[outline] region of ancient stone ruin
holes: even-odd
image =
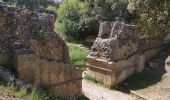
[[[31,83],[40,85],[48,89],[49,92],[56,95],[72,96],[72,97],[76,96],[80,96],[82,92],[81,81],[81,76],[82,72],[72,66],[70,62],[69,56],[68,49],[65,42],[60,38],[58,34],[53,31],[54,25],[56,18],[56,14],[52,12],[48,11],[31,11],[27,9],[22,6],[14,7],[5,3],[0,3],[0,65],[5,66],[15,66],[17,70],[19,78],[23,80],[27,83]]]
[[[113,22],[109,22],[105,21],[100,24],[100,28],[98,36],[95,41],[92,47],[92,51],[87,58],[87,62],[88,72],[91,76],[107,85],[112,85],[110,86],[117,84],[121,82],[131,75],[135,73],[137,73],[141,72],[144,68],[146,62],[148,61],[155,55],[163,50],[163,37],[155,37],[145,38],[138,34],[138,33],[142,32],[134,25],[132,25],[126,24],[120,21]]]

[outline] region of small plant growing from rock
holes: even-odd
[[[40,31],[38,32],[36,32],[35,35],[36,39],[43,45],[45,45],[47,43],[47,39],[44,33]]]

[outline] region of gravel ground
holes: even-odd
[[[86,96],[91,100],[134,100],[134,99],[133,97],[129,95],[118,91],[112,90],[110,90],[106,88],[99,86],[98,86],[95,84],[85,80],[84,79],[82,83],[83,91],[83,92],[85,95]]]
[[[143,89],[137,90],[133,90],[133,93],[134,91],[136,95],[137,94],[149,100],[170,100],[170,77],[165,77],[163,78],[162,79],[162,80],[156,84],[153,85]]]

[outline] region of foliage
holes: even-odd
[[[79,37],[78,30],[79,25],[78,24],[80,18],[79,16],[79,12],[78,12],[80,8],[78,4],[77,0],[64,0],[61,4],[59,9],[58,10],[58,19],[57,30],[61,33],[63,33],[69,35],[74,36],[78,38]]]
[[[71,36],[79,40],[83,39],[89,36],[90,35],[97,35],[99,28],[99,22],[104,20],[104,21],[108,20],[109,21],[114,21],[115,17],[119,17],[120,19],[129,23],[133,21],[133,18],[126,8],[128,4],[127,0],[64,0],[61,4],[58,11],[58,12],[57,31],[61,34],[66,34],[66,36]]]
[[[96,78],[86,73],[84,77],[84,79],[92,82],[105,88],[111,89],[112,87],[112,86],[104,84],[102,81],[97,81],[99,80],[95,79]]]
[[[97,83],[103,84],[103,83],[95,79],[95,78],[88,74],[86,74],[84,78],[85,79],[94,83],[99,84]]]
[[[45,7],[46,9],[48,6],[48,2],[52,1],[54,0],[3,0],[4,2],[15,3],[17,5],[24,5],[28,8],[32,10],[41,8]]]
[[[0,85],[1,91],[4,91],[10,94],[11,95],[12,95],[17,98],[31,100],[47,100],[45,98],[49,97],[47,96],[42,95],[34,88],[33,88],[30,90],[26,89],[28,88],[26,87],[23,86],[23,87],[12,84],[8,84],[6,85]]]
[[[129,0],[130,3],[129,4],[128,8],[130,11],[131,12],[137,12],[140,17],[138,18],[136,23],[137,23],[139,27],[143,27],[143,34],[144,32],[148,34],[144,34],[146,35],[159,36],[163,35],[169,31],[170,27],[170,16],[169,18],[170,10],[170,0]]]
[[[35,36],[38,41],[43,45],[46,44],[47,40],[47,39],[44,33],[42,32],[36,32]]]
[[[51,5],[46,8],[51,11],[57,12],[57,7],[51,6]]]
[[[82,70],[85,70],[86,66],[85,68],[86,64],[86,58],[88,54],[88,52],[82,49],[81,49],[77,46],[73,44],[69,44],[68,47],[69,45],[69,53],[70,55],[71,63]]]

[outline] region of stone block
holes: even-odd
[[[59,62],[51,61],[51,62],[46,60],[40,59],[34,54],[21,54],[17,55],[16,53],[15,58],[17,60],[15,60],[18,73],[20,79],[24,80],[27,83],[34,83],[44,87],[48,89],[48,90],[51,94],[69,97],[74,97],[81,96],[82,94],[82,72],[79,70],[75,68],[70,64]]]
[[[126,60],[122,60],[117,62],[109,62],[105,60],[101,60],[101,59],[89,56],[87,58],[88,65],[87,63],[88,70],[88,74],[89,74],[97,80],[102,82],[107,85],[112,86],[113,86],[121,82],[131,75],[135,73],[137,73],[143,70],[144,66],[144,64],[143,64],[145,60],[144,57],[144,55],[136,55],[131,57]],[[135,60],[140,60],[138,61]]]

